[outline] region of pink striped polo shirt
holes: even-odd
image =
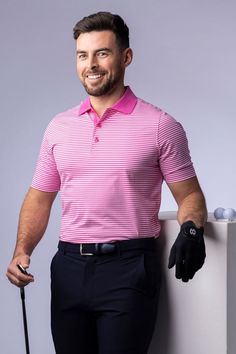
[[[123,96],[99,118],[91,107],[89,98],[79,105],[65,112],[58,114],[49,124],[45,132],[35,172],[31,186],[36,189],[49,192],[60,191],[62,204],[62,215],[60,233],[60,240],[74,243],[109,242],[134,238],[158,237],[160,232],[160,223],[157,217],[161,200],[161,188],[163,180],[170,183],[186,180],[196,175],[190,157],[186,135],[180,123],[160,109],[136,97],[128,86]]]

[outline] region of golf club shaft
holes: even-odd
[[[23,320],[24,327],[25,341],[26,350],[26,354],[30,354],[29,347],[28,331],[27,324],[26,310],[25,303],[25,294],[24,287],[23,287],[19,289],[21,290],[20,291],[22,303]]]

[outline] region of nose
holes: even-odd
[[[98,62],[96,56],[92,55],[88,58],[88,68],[89,70],[93,70],[97,68],[98,66]]]

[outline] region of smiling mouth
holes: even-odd
[[[105,75],[103,74],[87,74],[86,77],[87,78],[90,80],[95,80],[99,79]]]

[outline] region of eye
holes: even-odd
[[[87,59],[86,58],[86,54],[84,53],[78,53],[77,56],[78,59],[81,60]]]
[[[109,54],[105,51],[101,51],[97,53],[97,56],[103,58],[103,57],[107,57],[108,55]]]

